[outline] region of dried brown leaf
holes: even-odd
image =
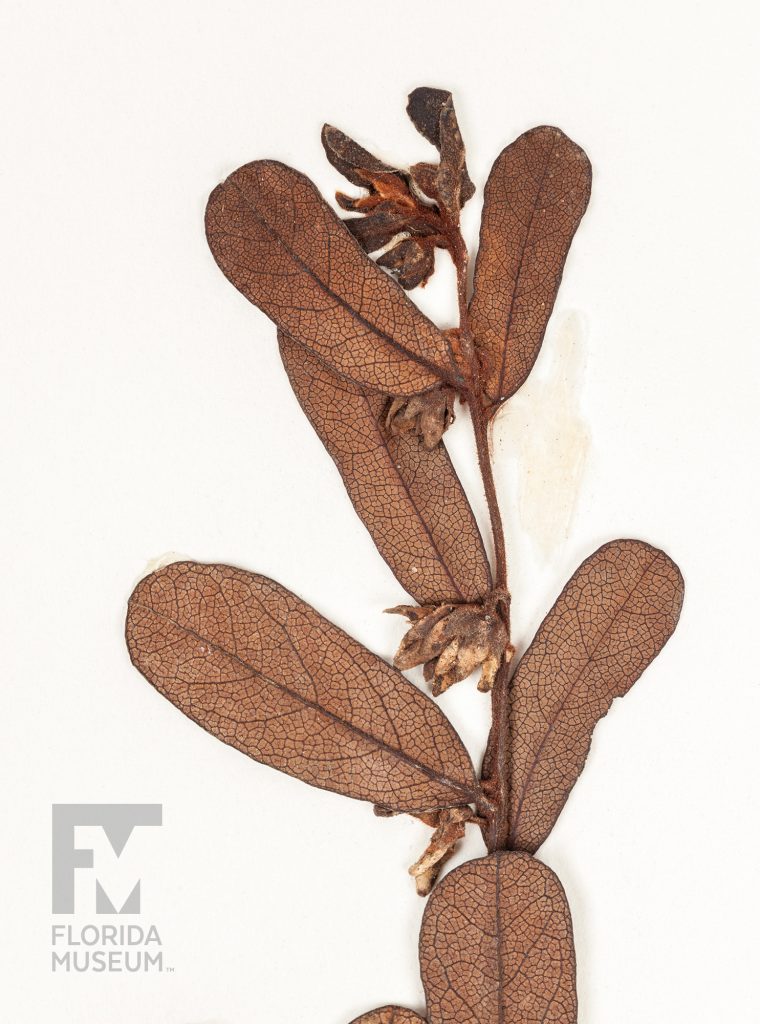
[[[575,961],[571,919],[562,886],[551,870],[526,854],[504,852],[470,862],[452,871],[435,887],[425,910],[420,937],[421,973],[427,999],[429,1024],[576,1024]]]
[[[336,376],[312,354],[280,332],[281,355],[298,400],[337,465],[355,509],[369,531],[379,551],[406,591],[419,603],[477,600],[490,590],[491,580],[487,557],[473,513],[443,444],[428,452],[417,435],[393,436],[384,425],[387,401],[383,396],[363,389]]]
[[[406,812],[470,803],[474,788],[472,765],[459,737],[435,704],[397,672],[318,614],[289,591],[269,579],[228,566],[174,563],[141,580],[129,602],[126,636],[132,662],[161,694],[207,731],[251,757],[318,787]]]
[[[678,621],[685,589],[679,569],[664,552],[638,540],[618,540],[606,544],[585,560],[564,588],[521,661],[511,683],[511,740],[510,847],[534,852],[547,837],[585,763],[596,723],[608,712],[614,698],[624,696],[669,639]]]
[[[397,396],[420,392],[442,380],[461,384],[461,377],[453,363],[448,339],[404,295],[402,289],[369,259],[306,176],[276,161],[258,161],[239,168],[211,193],[206,212],[206,233],[214,258],[230,281],[251,301],[260,307],[276,324],[331,365],[336,372],[359,383]]]
[[[353,1020],[350,1024],[426,1024],[425,1019],[415,1012],[398,1006],[389,1005],[369,1012]]]
[[[525,133],[502,152],[495,162],[485,188],[480,243],[474,275],[474,292],[470,306],[472,329],[483,367],[483,386],[489,401],[497,404],[512,396],[525,381],[538,355],[555,300],[569,247],[590,198],[591,168],[585,152],[555,127],[541,126]]]

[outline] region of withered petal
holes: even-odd
[[[388,614],[398,614],[403,615],[411,622],[417,622],[434,611],[437,606],[429,605],[398,605],[384,610]]]
[[[379,265],[393,273],[401,286],[407,291],[426,283],[434,271],[435,265],[434,246],[429,244],[422,244],[415,239],[409,238],[401,241],[377,260]]]
[[[386,417],[386,428],[392,436],[403,436],[410,433],[414,433],[421,437],[425,450],[432,451],[437,446],[446,430],[455,420],[454,404],[456,395],[452,388],[434,388],[408,399],[394,399],[389,405]]]
[[[441,145],[440,126],[440,119],[441,111],[446,102],[452,100],[451,91],[419,86],[408,95],[407,113],[418,132],[439,150]]]
[[[482,691],[490,690],[500,665],[505,657],[511,660],[513,649],[509,644],[505,623],[487,605],[477,604],[441,605],[416,620],[400,644],[395,661],[397,667],[407,669],[424,663],[424,677],[432,686],[433,695],[439,695],[455,683],[461,681],[480,668],[481,676],[478,687]]]
[[[413,179],[425,194],[436,198],[454,217],[460,208],[471,198],[475,190],[466,168],[464,143],[458,125],[451,91],[421,87],[412,92],[408,97],[407,113],[419,132],[438,149],[442,161],[433,179],[428,168],[432,165],[418,164],[410,172]]]
[[[351,183],[360,187],[367,187],[367,175],[395,173],[396,169],[386,164],[374,156],[340,130],[326,123],[322,128],[321,139],[328,161]]]
[[[442,106],[440,118],[440,149],[441,159],[437,177],[437,184],[440,201],[454,216],[459,210],[474,193],[475,188],[467,172],[464,145],[451,99]]]
[[[372,253],[384,247],[405,228],[405,218],[394,208],[381,204],[371,213],[366,216],[355,217],[344,220],[344,224],[367,253]]]
[[[438,191],[437,181],[438,171],[438,167],[432,163],[422,162],[412,165],[409,170],[410,177],[415,186],[425,195],[431,199],[437,199]]]

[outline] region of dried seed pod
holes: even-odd
[[[372,212],[363,217],[354,217],[344,220],[344,224],[356,239],[364,251],[369,254],[381,249],[387,245],[398,235],[404,232],[407,220],[405,216],[392,202],[383,201],[373,208]]]
[[[422,88],[414,91],[409,98],[408,113],[417,128],[439,151],[441,164],[417,163],[408,171],[384,163],[334,126],[324,125],[322,132],[322,142],[329,162],[353,184],[368,191],[358,198],[336,193],[337,202],[345,210],[366,216],[345,220],[346,225],[367,254],[392,246],[378,260],[379,265],[390,271],[404,289],[425,285],[435,268],[434,251],[436,247],[452,249],[461,206],[475,192],[466,170],[464,148],[450,92]],[[390,245],[398,234],[402,236],[395,245]]]
[[[464,146],[453,107],[453,102],[450,97],[442,107],[440,119],[441,157],[438,178],[438,190],[441,201],[450,211],[458,211],[476,191],[467,171]]]
[[[425,209],[410,189],[410,178],[407,172],[383,163],[338,129],[328,124],[323,126],[321,138],[326,155],[330,163],[354,185],[367,190],[367,194],[354,199],[337,192],[337,199],[342,208],[355,212],[367,212],[375,210],[382,203],[390,204],[402,216],[412,217],[420,210],[424,215]]]
[[[504,659],[511,660],[514,653],[503,620],[490,602],[481,604],[425,606],[398,606],[388,610],[392,613],[404,614],[413,625],[402,641],[394,660],[395,666],[405,670],[423,664],[426,681],[432,682],[432,692],[437,697],[455,683],[464,679],[477,669],[482,669],[478,689],[485,693],[491,689],[498,669]]]
[[[366,189],[368,194],[355,198],[336,192],[337,203],[346,211],[365,215],[346,219],[344,223],[366,253],[370,254],[384,248],[400,235],[400,240],[378,259],[378,264],[391,272],[403,288],[410,289],[426,283],[434,269],[434,248],[447,245],[438,209],[424,202],[411,188],[412,178],[409,173],[386,166],[333,126],[324,126],[322,137],[323,145],[331,163],[353,183]]]

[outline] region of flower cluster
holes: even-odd
[[[346,219],[345,223],[366,253],[384,252],[377,258],[378,264],[391,272],[406,290],[425,284],[433,272],[435,247],[449,249],[458,224],[460,209],[475,191],[466,169],[464,147],[450,92],[422,87],[411,93],[407,110],[418,131],[439,150],[440,163],[418,163],[405,170],[383,162],[335,127],[325,124],[322,133],[323,146],[330,163],[353,184],[366,190],[366,195],[352,198],[339,191],[335,197],[343,210],[363,215]]]

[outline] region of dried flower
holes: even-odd
[[[459,209],[474,195],[475,189],[466,168],[464,146],[453,105],[452,93],[444,90],[421,87],[410,93],[407,109],[407,113],[419,132],[438,149],[441,163],[437,166],[425,163],[417,164],[409,171],[418,187],[445,209],[453,220],[458,221]]]
[[[434,248],[450,248],[459,217],[459,209],[475,191],[465,166],[464,146],[458,127],[450,92],[421,88],[410,94],[407,111],[418,131],[440,151],[440,164],[417,163],[407,171],[384,163],[338,129],[330,125],[323,126],[322,141],[329,162],[353,184],[367,190],[367,195],[352,198],[339,191],[335,197],[343,210],[364,215],[345,219],[345,225],[368,255],[390,246],[378,259],[378,263],[393,274],[404,289],[424,286],[434,270]]]
[[[438,445],[446,429],[454,422],[455,416],[454,407],[455,393],[452,388],[442,386],[409,398],[392,399],[389,403],[385,420],[388,431],[394,436],[401,436],[411,433],[419,435],[426,450],[431,451]]]
[[[418,896],[428,896],[442,868],[451,855],[455,852],[456,845],[465,836],[465,827],[468,822],[480,822],[475,813],[467,804],[453,807],[416,813],[412,815],[434,830],[429,842],[420,858],[409,869],[409,874],[414,878]],[[375,805],[374,810],[375,815],[383,818],[396,816],[400,813],[382,805]]]
[[[424,286],[434,271],[434,257],[435,237],[423,238],[405,238],[378,258],[376,263],[392,273],[404,289],[409,290],[418,286]]]
[[[432,815],[427,815],[428,821],[435,829],[429,843],[422,855],[409,869],[409,873],[414,878],[418,895],[427,896],[431,891],[444,864],[454,852],[457,844],[464,837],[466,823],[475,817],[471,807],[455,807],[441,810]]]
[[[423,664],[425,680],[432,683],[432,691],[437,697],[455,683],[464,679],[479,667],[482,673],[477,688],[485,693],[491,689],[497,672],[504,659],[510,661],[514,653],[503,620],[494,607],[478,604],[444,604],[437,606],[398,606],[388,611],[405,615],[413,625],[402,641],[394,660],[396,667],[404,670]]]

